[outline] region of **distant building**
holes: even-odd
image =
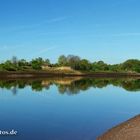
[[[47,65],[42,65],[42,69],[45,70],[47,70],[51,68],[50,66],[46,64]]]
[[[71,67],[67,66],[63,66],[59,67],[56,67],[57,70],[62,70],[71,71],[73,69]]]
[[[43,65],[42,68],[42,70],[51,70],[64,71],[72,71],[73,69],[71,67],[67,66],[56,67],[52,67],[48,65]]]

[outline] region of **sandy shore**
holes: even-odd
[[[99,140],[140,140],[140,115],[139,115],[135,117],[115,127],[109,130],[104,134],[96,139]]]

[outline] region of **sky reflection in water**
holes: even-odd
[[[23,81],[19,80],[10,80],[0,81],[0,110],[1,108],[0,117],[0,130],[7,130],[14,129],[18,131],[18,135],[15,137],[9,138],[14,139],[36,139],[59,140],[92,140],[114,126],[138,114],[139,114],[140,102],[140,80],[136,79],[71,79],[66,78],[62,79],[58,79],[32,80],[27,80]]]

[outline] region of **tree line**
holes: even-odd
[[[130,59],[122,63],[118,64],[108,64],[103,61],[91,62],[90,61],[86,59],[82,59],[78,56],[72,55],[64,56],[66,55],[62,55],[58,58],[57,63],[52,64],[49,59],[44,59],[40,57],[38,58],[33,59],[30,61],[23,59],[18,60],[17,57],[13,56],[11,60],[8,60],[2,63],[0,63],[0,71],[21,71],[38,70],[42,70],[42,66],[54,67],[59,67],[66,66],[70,67],[75,70],[85,71],[92,72],[136,72],[140,73],[140,60],[134,59]]]

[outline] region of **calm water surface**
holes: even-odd
[[[13,139],[24,140],[28,139],[47,140],[94,140],[109,129],[118,124],[140,113],[140,79],[83,79],[65,78],[61,79],[57,78],[52,79],[34,80],[0,80],[0,130],[9,130],[13,129],[18,131],[18,135],[10,137],[4,137],[0,136],[0,138],[7,139]]]

